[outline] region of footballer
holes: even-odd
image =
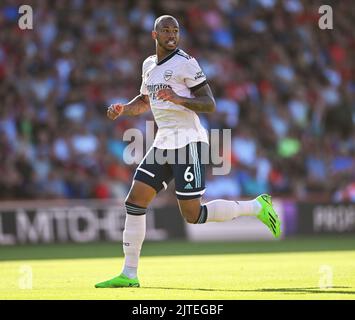
[[[216,104],[207,80],[196,59],[178,47],[180,34],[178,21],[173,16],[163,15],[156,19],[152,33],[152,37],[156,45],[156,54],[145,59],[142,68],[142,82],[139,95],[126,104],[114,104],[108,107],[107,115],[112,121],[121,116],[137,116],[151,109],[158,128],[153,144],[136,169],[131,188],[125,200],[126,216],[123,238],[124,264],[122,270],[118,276],[95,285],[95,288],[140,287],[137,272],[141,248],[145,237],[146,223],[146,210],[159,191],[167,188],[170,181],[175,180],[175,191],[180,211],[187,223],[198,224],[227,221],[245,215],[254,216],[267,226],[276,238],[281,235],[280,220],[273,207],[270,195],[263,194],[250,201],[233,201],[218,199],[202,204],[201,199],[205,191],[205,165],[202,160],[203,150],[209,147],[207,132],[200,123],[198,112],[210,113],[215,111]],[[171,155],[165,162],[157,161],[158,155]]]

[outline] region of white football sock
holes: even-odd
[[[135,278],[137,275],[137,271],[140,253],[143,241],[144,241],[146,228],[146,214],[136,215],[126,214],[125,228],[123,234],[123,249],[125,257],[124,267],[122,271],[123,274],[130,278]]]
[[[121,273],[122,273],[127,276],[127,277],[133,279],[131,278],[136,278],[137,276],[137,267],[131,267],[124,265],[123,269]]]
[[[256,216],[260,211],[262,207],[256,199],[248,201],[232,201],[217,199],[204,204],[207,208],[207,218],[206,222],[219,222],[231,220],[240,216]]]

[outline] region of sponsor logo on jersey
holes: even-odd
[[[165,81],[166,81],[170,80],[171,76],[172,76],[173,72],[172,70],[166,70],[164,73],[164,77]]]
[[[157,100],[156,95],[156,93],[160,90],[170,88],[168,89],[172,89],[173,88],[169,85],[161,83],[157,84],[148,85],[146,86],[149,93],[149,97],[154,100]]]
[[[185,185],[184,189],[193,189],[192,185],[189,183],[186,185]]]

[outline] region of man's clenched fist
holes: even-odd
[[[124,106],[121,104],[113,104],[109,106],[107,110],[107,115],[109,119],[114,120],[120,116],[124,110]]]

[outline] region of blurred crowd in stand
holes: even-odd
[[[20,30],[18,9],[23,1],[5,0],[0,4],[0,200],[24,199],[99,198],[125,198],[137,164],[127,165],[122,154],[129,142],[123,141],[123,133],[130,128],[139,128],[144,134],[147,121],[153,121],[151,111],[138,117],[125,117],[111,122],[106,116],[106,107],[115,102],[127,102],[138,94],[141,82],[141,64],[146,57],[155,53],[155,46],[151,33],[154,21],[161,14],[172,14],[178,19],[181,29],[181,48],[197,59],[206,75],[216,99],[217,109],[214,114],[199,114],[205,129],[232,129],[231,150],[223,150],[231,155],[231,172],[227,175],[213,175],[210,166],[207,171],[207,190],[204,198],[248,198],[267,191],[274,196],[303,200],[355,201],[355,4],[353,0],[327,1],[333,8],[333,30],[321,30],[318,24],[321,14],[317,12],[323,1],[293,0],[134,1],[96,0],[25,1],[33,7],[33,30]],[[167,191],[164,196],[174,198],[174,193]]]

